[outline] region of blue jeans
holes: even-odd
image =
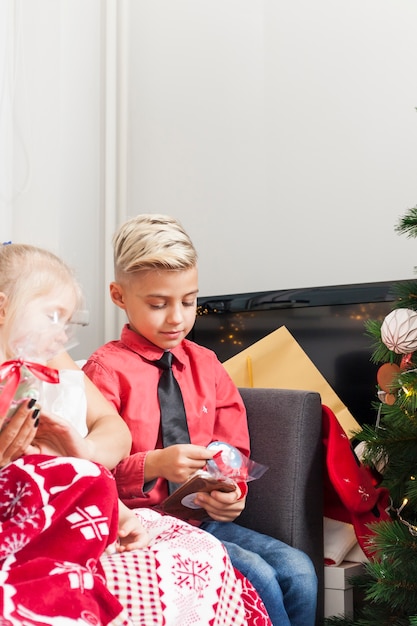
[[[226,547],[233,565],[252,583],[262,599],[274,626],[314,626],[315,622],[317,599],[317,576],[310,558],[302,552],[276,539],[230,522],[213,522],[203,522],[201,528],[218,538]]]

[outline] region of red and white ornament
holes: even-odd
[[[381,339],[388,349],[398,354],[408,354],[417,350],[417,311],[403,308],[399,308],[394,310],[384,318],[381,328]]]

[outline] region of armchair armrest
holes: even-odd
[[[323,535],[323,489],[322,466],[322,419],[321,398],[317,392],[280,389],[240,388],[240,392],[246,407],[251,441],[251,458],[268,466],[268,470],[260,479],[250,483],[246,507],[237,522],[260,532],[277,538],[307,553],[314,563],[319,581],[318,612],[317,625],[323,622],[324,574]]]

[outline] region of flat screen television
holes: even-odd
[[[376,374],[379,366],[371,362],[372,340],[365,332],[365,319],[382,320],[394,307],[395,296],[393,286],[407,281],[354,284],[300,289],[256,292],[206,297],[199,297],[196,322],[188,338],[212,349],[223,362],[283,325],[287,328],[360,424],[376,422],[376,411],[371,405],[376,399]]]

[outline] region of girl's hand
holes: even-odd
[[[141,523],[133,511],[129,509],[119,500],[119,542],[116,548],[117,552],[131,551],[144,548],[149,545],[150,539],[149,535],[145,527]]]
[[[29,399],[20,405],[8,423],[0,433],[0,468],[22,456],[27,450],[36,434],[39,422],[38,413],[39,415],[39,408],[35,408],[35,400]],[[33,452],[38,452],[38,450],[33,450]]]
[[[91,452],[90,445],[87,439],[83,438],[73,426],[67,421],[47,413],[41,412],[39,424],[35,438],[30,446],[26,449],[26,454],[34,453],[57,456],[69,456],[91,460]]]

